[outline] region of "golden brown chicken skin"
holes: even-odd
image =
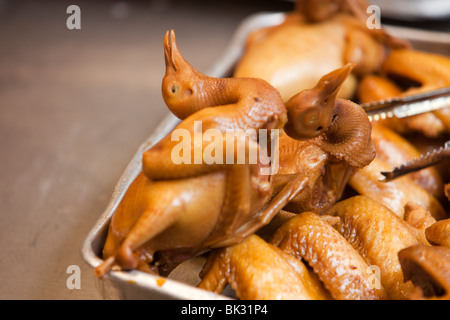
[[[428,210],[421,206],[416,203],[408,202],[405,206],[405,210],[404,221],[411,227],[410,231],[415,235],[418,241],[422,244],[426,245],[430,245],[429,239],[427,238],[426,233],[427,228],[433,225],[437,221],[431,214]]]
[[[370,198],[385,206],[394,212],[398,217],[403,218],[405,205],[409,202],[415,202],[430,211],[434,218],[441,219],[446,216],[445,210],[439,201],[423,188],[406,176],[388,182],[383,181],[385,177],[380,173],[392,170],[392,166],[379,158],[375,158],[368,166],[358,170],[349,180],[349,185],[360,194]]]
[[[367,2],[350,0],[342,1],[305,1],[299,0],[297,4],[297,10],[287,15],[286,20],[280,25],[258,30],[249,36],[244,53],[233,74],[237,77],[257,77],[266,80],[279,90],[282,97],[285,102],[299,91],[311,87],[319,80],[321,76],[343,66],[348,63],[356,63],[355,68],[342,87],[339,93],[339,97],[348,99],[352,97],[357,85],[357,77],[379,70],[389,47],[407,47],[407,43],[393,38],[383,30],[368,29],[366,25],[367,16],[365,12],[368,6]]]
[[[216,250],[212,252],[201,273],[201,281],[197,287],[218,293],[222,292],[228,283],[235,291],[237,297],[244,300],[321,300],[328,299],[329,295],[315,275],[309,271],[302,262],[289,255],[255,235],[251,236],[239,244]]]
[[[393,130],[383,125],[376,122],[372,122],[372,139],[376,145],[377,157],[393,167],[402,165],[421,156],[421,152],[406,138],[402,136]],[[438,171],[434,167],[429,167],[412,173],[408,176],[411,180],[423,188],[437,199],[441,199],[443,195],[443,181]]]
[[[412,300],[450,300],[450,247],[438,246],[415,245],[401,250],[398,255],[406,281],[411,280],[416,287],[408,298]]]
[[[271,242],[282,250],[300,260],[305,260],[314,271],[331,294],[334,299],[343,300],[386,299],[387,295],[384,289],[368,265],[361,256],[344,237],[327,222],[318,215],[310,212],[304,212],[290,219],[279,228],[273,236]]]
[[[400,49],[392,51],[383,63],[380,74],[376,75],[369,75],[363,78],[358,88],[358,98],[362,103],[397,97],[401,97],[423,92],[439,89],[450,85],[450,57],[438,54],[431,53],[410,49]],[[408,133],[415,132],[420,133],[430,138],[435,138],[450,132],[450,108],[444,108],[444,109],[402,119],[390,119],[384,120],[381,122],[394,130],[401,133]],[[406,90],[401,87],[405,86],[410,87]]]
[[[217,221],[223,202],[224,185],[223,180],[223,172],[190,179],[153,182],[140,173],[128,189],[113,216],[109,226],[109,230],[102,253],[105,262],[95,269],[97,276],[103,276],[113,265],[117,265],[124,269],[138,269],[149,272],[154,259],[155,252],[167,250],[175,250],[172,258],[181,262],[185,259],[201,251],[201,243],[207,238]],[[133,244],[133,252],[120,252],[128,248],[127,242]],[[209,191],[213,191],[212,195],[204,197]],[[177,254],[176,249],[181,250]]]
[[[371,139],[371,126],[366,114],[360,106],[348,100],[337,99],[337,93],[354,66],[350,64],[323,76],[313,88],[304,90],[292,97],[286,104],[288,112],[288,120],[279,139],[279,168],[274,177],[275,186],[289,179],[295,174],[303,174],[309,178],[306,186],[288,205],[286,209],[295,212],[309,211],[322,212],[337,201],[341,196],[348,180],[355,170],[369,164],[375,156],[375,146]]]
[[[209,128],[224,133],[229,129],[276,129],[285,125],[286,109],[277,91],[261,79],[216,79],[203,75],[192,67],[178,51],[174,31],[166,32],[164,40],[166,71],[162,86],[163,96],[168,107],[174,114],[184,119],[171,133],[144,152],[142,170],[122,200],[111,224],[105,251],[105,261],[96,268],[96,275],[103,276],[114,264],[126,269],[142,267],[144,262],[153,262],[155,251],[170,262],[179,261],[179,257],[188,256],[209,248],[221,245],[221,241],[238,242],[242,238],[234,238],[235,234],[242,225],[257,220],[252,226],[256,229],[265,223],[266,214],[259,215],[272,197],[271,176],[260,172],[264,165],[258,162],[250,164],[248,159],[240,165],[236,160],[229,165],[226,161],[210,164],[203,161],[197,164],[193,162],[177,164],[173,159],[173,151],[177,143],[171,138],[174,130],[185,130],[191,137],[195,136],[195,122],[199,120],[205,131]],[[260,148],[256,141],[249,141],[244,145],[245,151]],[[203,140],[200,149],[203,153],[209,144]],[[192,139],[191,150],[195,150],[195,139]],[[275,214],[278,206],[268,207]],[[226,142],[219,146],[226,150]],[[281,203],[276,196],[273,200]]]
[[[426,236],[429,242],[435,245],[438,245],[445,246],[450,248],[450,219],[445,219],[437,221],[426,228],[425,233]]]
[[[404,221],[397,216],[390,210],[373,200],[364,196],[356,196],[337,203],[326,213],[337,216],[341,219],[334,226],[360,254],[369,265],[377,267],[381,275],[381,282],[391,299],[406,299],[414,289],[414,287],[411,282],[404,282],[402,270],[398,257],[399,250],[421,243],[419,241]]]

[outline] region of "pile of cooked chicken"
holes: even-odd
[[[268,164],[260,159],[254,162],[230,159],[226,142],[215,143],[214,162],[197,161],[194,151],[181,156],[192,161],[173,163],[173,152],[179,142],[170,134],[143,153],[142,171],[131,184],[114,213],[102,253],[103,262],[94,271],[100,278],[112,270],[137,270],[165,276],[183,261],[201,255],[208,257],[200,275],[199,288],[221,293],[229,284],[239,299],[450,299],[450,177],[448,148],[440,148],[440,163],[422,156],[423,168],[391,181],[382,181],[382,172],[388,172],[442,145],[450,135],[450,108],[401,119],[369,120],[360,103],[404,96],[450,86],[450,57],[415,50],[408,42],[394,37],[382,29],[368,29],[365,21],[367,4],[361,0],[340,0],[330,1],[298,0],[296,10],[286,15],[285,23],[255,31],[248,38],[244,53],[230,78],[215,78],[204,75],[188,63],[177,47],[174,31],[167,32],[164,39],[166,72],[162,84],[162,95],[169,110],[182,120],[173,130],[180,129],[193,136],[199,133],[256,130],[267,135],[268,141],[277,144],[277,169],[267,175]],[[233,138],[246,140],[244,153],[271,147],[243,134]],[[192,150],[210,151],[210,140],[193,141]],[[269,140],[275,132],[280,132],[277,141]]]

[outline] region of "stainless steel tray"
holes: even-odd
[[[137,271],[124,272],[120,271],[113,271],[103,279],[94,278],[99,292],[104,299],[176,299],[197,300],[204,299],[208,300],[233,298],[231,290],[220,295],[208,292],[195,287],[199,280],[198,273],[203,262],[202,258],[195,258],[185,262],[171,273],[167,279]],[[109,204],[95,225],[87,236],[82,247],[82,257],[93,269],[102,262],[100,255],[110,222],[115,210],[129,186],[141,169],[141,160],[143,152],[169,133],[179,121],[176,117],[169,113],[146,141],[144,141],[126,168],[116,185]],[[214,77],[223,77],[230,76],[235,65],[243,53],[245,41],[250,32],[259,28],[280,24],[284,19],[285,13],[257,13],[244,20],[233,36],[226,51],[209,70],[207,74]],[[410,40],[417,49],[448,54],[450,50],[450,35],[441,33],[386,26],[392,34]]]

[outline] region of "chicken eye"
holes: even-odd
[[[170,91],[174,94],[178,91],[178,86],[174,84],[170,87]]]

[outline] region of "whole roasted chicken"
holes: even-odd
[[[301,90],[313,87],[323,75],[341,67],[348,63],[354,63],[355,67],[340,89],[339,97],[348,99],[353,97],[357,87],[357,78],[367,74],[371,74],[379,69],[385,58],[390,48],[401,48],[409,46],[406,42],[392,37],[382,29],[368,29],[366,23],[366,14],[367,2],[358,0],[337,0],[331,1],[299,0],[295,11],[287,15],[286,20],[280,25],[261,29],[252,33],[247,41],[244,53],[235,70],[234,77],[257,77],[266,80],[279,90],[282,97],[285,102]]]
[[[220,246],[222,241],[233,243],[235,232],[247,223],[252,223],[265,216],[261,210],[276,211],[284,202],[274,197],[275,205],[269,206],[272,195],[271,175],[261,173],[261,162],[237,164],[236,159],[229,165],[224,158],[210,165],[203,162],[195,163],[194,152],[188,155],[190,163],[175,164],[173,151],[176,145],[170,134],[144,153],[142,171],[127,190],[112,218],[103,252],[104,262],[96,268],[96,275],[103,276],[113,265],[125,269],[140,269],[150,272],[150,266],[168,265],[182,261],[211,247]],[[218,79],[205,76],[196,70],[183,58],[176,45],[174,31],[166,33],[164,41],[166,71],[162,86],[163,97],[169,109],[183,120],[175,129],[194,135],[203,132],[195,132],[195,122],[199,120],[204,130],[215,129],[222,133],[234,129],[275,129],[283,127],[286,117],[286,108],[277,91],[263,80],[255,79]],[[243,136],[233,136],[234,139],[247,139],[244,151],[259,147],[258,143]],[[193,138],[191,151],[198,147],[203,154],[208,146],[204,139],[200,147]],[[218,150],[227,148],[224,142],[216,145]],[[283,197],[289,198],[289,193],[283,193]],[[227,157],[225,152],[220,154]]]

